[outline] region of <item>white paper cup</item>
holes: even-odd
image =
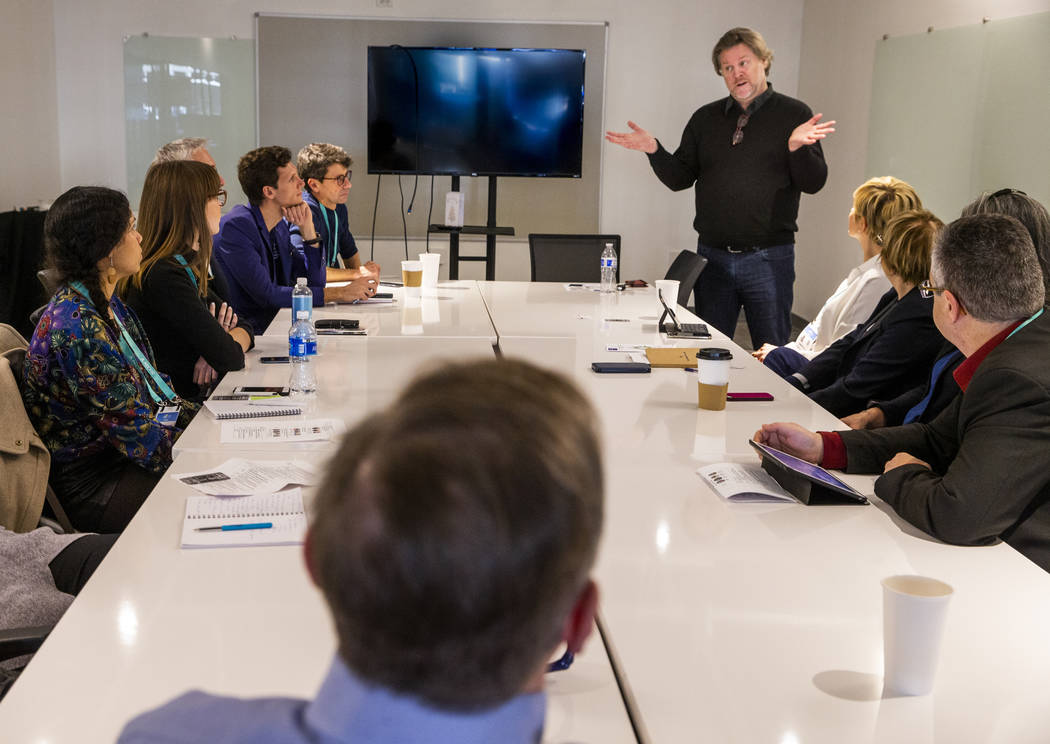
[[[953,592],[952,586],[933,578],[911,575],[898,575],[883,579],[884,688],[888,691],[904,695],[923,695],[929,693],[933,687],[948,604]]]
[[[441,257],[439,253],[419,253],[419,259],[422,264],[422,287],[426,288],[428,287],[432,288],[437,286],[439,276],[440,260]]]
[[[673,310],[675,310],[678,302],[678,295],[680,283],[678,280],[668,280],[664,279],[655,281],[656,288],[667,305]]]

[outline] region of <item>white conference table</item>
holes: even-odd
[[[569,374],[590,395],[600,414],[605,453],[607,520],[596,571],[602,589],[601,622],[643,742],[1014,742],[1045,741],[1050,725],[1050,648],[1040,642],[1050,613],[1050,576],[1005,545],[967,549],[940,544],[903,523],[885,505],[808,507],[789,504],[727,504],[707,488],[693,472],[704,463],[754,460],[746,441],[762,422],[791,419],[813,429],[835,427],[837,421],[718,334],[712,341],[667,341],[656,331],[657,305],[652,290],[633,290],[610,297],[566,291],[561,285],[481,283],[503,355],[523,357]],[[331,631],[292,549],[224,550],[217,570],[207,566],[207,553],[177,550],[182,493],[170,498],[151,497],[0,708],[0,740],[39,742],[94,741],[77,717],[114,732],[128,715],[194,685],[240,694],[312,694],[330,654]],[[896,573],[922,573],[954,585],[938,681],[932,695],[913,698],[881,697],[881,578]],[[458,348],[442,341],[372,337],[322,339],[321,362],[337,371],[324,373],[320,409],[355,419],[386,404],[409,374],[399,347],[418,343],[416,357],[425,361]],[[603,742],[633,740],[606,658],[596,640],[567,676],[552,675],[547,740]],[[632,343],[729,347],[735,351],[730,390],[774,392],[772,403],[731,403],[724,413],[696,409],[695,375],[676,369],[655,369],[650,375],[595,375],[590,361],[626,359],[606,346]],[[213,423],[192,437],[172,468],[181,473],[238,454],[218,445]],[[304,665],[298,647],[284,648],[272,660],[258,656],[256,640],[289,644],[289,627],[310,635],[312,665]],[[242,381],[276,384],[287,376],[287,366],[248,366]],[[108,661],[115,669],[116,692],[84,699]],[[845,480],[870,496],[873,477],[846,475]],[[379,392],[361,396],[351,383],[362,376]],[[72,702],[67,722],[49,719],[50,712]],[[167,480],[155,496],[187,488]],[[155,672],[171,655],[172,678]],[[302,451],[324,456],[332,445],[315,445]],[[277,627],[257,621],[262,616],[278,618]]]
[[[112,742],[127,720],[192,688],[242,697],[275,696],[313,697],[335,652],[335,636],[322,595],[311,584],[298,546],[188,550],[178,549],[185,501],[194,490],[166,476],[146,502],[0,706],[0,741],[23,744],[43,744]],[[607,742],[633,744],[635,739],[608,659],[597,634],[569,671],[549,675],[545,742]],[[171,468],[173,473],[193,472],[216,466],[232,454],[224,449],[183,453]],[[305,491],[309,512],[313,488]]]
[[[502,355],[523,357],[570,374],[592,399],[602,419],[607,479],[607,522],[596,573],[602,590],[602,623],[645,740],[653,742],[706,741],[792,744],[830,742],[1043,742],[1050,731],[1050,645],[1042,642],[1050,612],[1050,575],[1004,544],[979,548],[948,546],[918,532],[876,499],[873,506],[807,506],[788,504],[728,504],[694,474],[699,466],[722,461],[755,462],[747,439],[766,421],[791,420],[813,429],[843,428],[842,424],[723,338],[666,345],[730,347],[734,353],[729,390],[774,392],[774,403],[729,403],[724,413],[696,408],[696,376],[678,369],[655,369],[648,375],[595,375],[591,361],[626,359],[623,353],[604,351],[610,342],[641,343],[665,343],[645,321],[608,332],[600,320],[578,323],[575,336],[541,337],[551,329],[541,321],[531,339],[524,321],[563,301],[563,290],[536,286],[527,293],[541,309],[521,309],[515,337],[499,336]],[[954,586],[937,684],[932,695],[912,698],[882,696],[881,578],[897,573],[929,574]],[[872,496],[873,476],[843,476],[857,490]],[[490,306],[498,329],[503,330],[501,314]]]
[[[468,280],[440,282],[436,288],[422,288],[418,297],[406,297],[404,288],[382,285],[379,291],[393,293],[393,302],[329,305],[314,308],[313,319],[332,318],[355,318],[360,320],[360,328],[368,332],[368,338],[379,337],[482,338],[495,345],[497,336],[476,282]],[[291,321],[291,308],[280,309],[265,332],[265,336],[283,336],[286,340]],[[350,340],[356,337],[342,337]]]

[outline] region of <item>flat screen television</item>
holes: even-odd
[[[434,47],[369,46],[368,51],[368,173],[373,174],[581,177],[582,164],[585,50],[556,49],[501,49]]]

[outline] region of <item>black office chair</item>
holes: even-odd
[[[664,279],[679,280],[679,289],[677,303],[683,307],[689,307],[689,298],[699,277],[707,265],[709,259],[699,256],[695,251],[682,250],[675,259],[669,268]]]
[[[619,283],[620,235],[541,234],[529,233],[529,240],[532,281],[560,282],[591,282],[596,283],[601,281],[600,258],[606,244],[612,242],[618,260],[616,278]]]

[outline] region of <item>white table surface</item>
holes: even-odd
[[[588,392],[601,414],[607,473],[607,521],[597,572],[602,592],[603,620],[647,741],[689,741],[805,743],[834,742],[1043,742],[1050,731],[1050,645],[1042,641],[1050,614],[1050,575],[1004,544],[976,549],[945,545],[913,529],[876,498],[873,506],[807,506],[787,504],[727,504],[693,472],[702,465],[720,461],[756,461],[747,440],[763,422],[791,420],[813,429],[843,428],[838,421],[725,340],[695,342],[700,346],[728,346],[734,350],[729,390],[773,392],[775,402],[729,403],[724,413],[696,409],[696,376],[678,369],[654,369],[650,375],[597,375],[590,370],[591,360],[623,360],[626,355],[604,351],[608,343],[645,336],[629,326],[600,337],[601,323],[564,338],[499,338],[503,355],[524,357],[568,373]],[[933,695],[914,698],[882,697],[881,578],[897,573],[929,574],[954,586],[939,673]],[[851,485],[871,497],[872,476],[843,476]]]
[[[493,358],[493,348],[488,338],[462,338],[325,336],[319,338],[318,355],[313,358],[318,380],[318,393],[312,402],[289,401],[304,408],[303,418],[342,418],[349,426],[387,406],[413,377],[446,362],[478,357]],[[245,370],[227,375],[217,388],[217,393],[228,394],[238,385],[283,386],[288,383],[290,364],[261,364],[260,357],[287,353],[287,339],[279,337],[258,336],[256,348],[247,354]],[[189,450],[210,450],[220,446],[220,428],[207,411],[202,411],[173,446],[176,457]],[[292,443],[284,446],[290,451],[310,451],[322,446],[318,443]],[[276,422],[291,420],[285,417],[267,419]]]
[[[562,283],[479,281],[478,286],[500,338],[562,338],[604,334],[619,337],[626,333],[655,333],[662,310],[653,288],[627,289],[620,292],[602,294],[587,290],[570,290]],[[697,319],[683,309],[677,313],[680,321]],[[623,323],[609,318],[628,319],[629,323]],[[713,330],[716,338],[725,337]]]
[[[436,288],[422,288],[419,297],[406,298],[404,288],[382,286],[379,291],[393,293],[394,303],[328,305],[314,308],[313,319],[330,318],[355,318],[360,320],[360,328],[368,332],[368,337],[400,336],[439,338],[484,338],[494,345],[497,337],[476,281],[471,280],[440,282]],[[282,308],[263,335],[284,337],[286,343],[291,320],[291,308]]]
[[[239,696],[314,696],[335,651],[335,636],[322,596],[309,581],[299,546],[202,550],[179,550],[185,498],[196,491],[166,477],[147,501],[0,706],[0,741],[29,744],[112,742],[127,719],[193,688]],[[598,633],[569,671],[548,675],[549,700],[545,742],[635,742],[626,712]],[[184,453],[172,467],[173,474],[215,467],[230,455],[224,450]],[[308,511],[313,490],[307,488]]]

